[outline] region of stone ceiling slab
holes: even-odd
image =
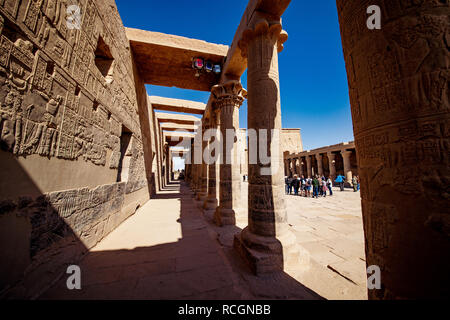
[[[196,136],[195,135],[190,133],[169,132],[164,132],[164,141],[167,142],[170,147],[181,146],[187,147],[182,143],[185,142],[187,138],[188,139],[190,139],[186,141],[188,141]]]
[[[184,124],[180,124],[168,122],[164,122],[160,124],[161,129],[164,131],[181,131],[194,132],[197,130],[198,126],[194,125]]]
[[[195,77],[195,72],[192,68],[192,59],[195,57],[201,57],[214,63],[218,63],[222,64],[228,52],[229,46],[210,43],[200,40],[187,38],[179,36],[130,28],[126,28],[126,32],[137,64],[144,82],[148,84],[204,91],[210,91],[211,87],[219,82],[220,76],[213,73],[202,73],[200,77]]]
[[[149,98],[152,105],[153,109],[167,111],[187,113],[203,115],[206,108],[206,104],[199,102],[187,100],[177,99],[162,97],[154,96],[150,96]]]
[[[177,114],[166,113],[156,112],[155,114],[157,118],[160,123],[165,123],[170,122],[168,123],[183,124],[194,125],[200,123],[201,120],[202,119],[191,115]]]

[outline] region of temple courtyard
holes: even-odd
[[[233,249],[233,236],[247,225],[246,208],[238,210],[236,226],[217,227],[213,222],[213,212],[199,210],[201,203],[195,200],[191,191],[183,182],[172,182],[85,255],[80,265],[82,290],[67,290],[65,275],[54,286],[42,295],[41,299],[256,299],[366,299],[364,239],[362,225],[360,195],[349,189],[341,193],[336,187],[333,197],[314,199],[289,195],[285,196],[288,212],[288,222],[297,239],[302,258],[300,264],[283,272],[261,276],[254,276]],[[246,199],[247,182],[242,185],[242,198]]]

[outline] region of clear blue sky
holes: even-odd
[[[349,102],[347,81],[340,36],[335,0],[293,0],[283,16],[283,27],[290,35],[284,49],[279,56],[282,114],[282,124],[284,128],[301,128],[303,142],[305,150],[353,140],[353,132]],[[230,45],[237,27],[247,4],[247,0],[232,0],[222,1],[200,0],[195,1],[181,0],[158,1],[154,0],[116,0],[120,14],[125,26],[200,39],[210,42]],[[147,86],[149,94],[207,102],[210,93],[174,88]],[[247,107],[245,103],[240,110],[240,127],[245,128],[247,124]],[[246,73],[241,80],[246,88]]]

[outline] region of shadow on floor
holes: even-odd
[[[234,251],[218,242],[219,235],[209,223],[207,217],[199,210],[190,190],[184,183],[173,182],[164,188],[166,193],[159,193],[154,199],[180,201],[180,213],[177,220],[169,223],[180,223],[182,237],[176,242],[166,243],[148,247],[140,247],[130,250],[94,251],[89,252],[80,264],[82,275],[82,290],[67,290],[65,276],[57,284],[43,295],[40,299],[197,299],[202,300],[225,299],[233,300],[242,299],[322,299],[319,295],[310,290],[285,273],[281,273],[264,277],[253,276]],[[242,230],[234,226],[224,230],[228,237]],[[158,231],[149,227],[149,232]],[[153,213],[156,215],[164,212]]]

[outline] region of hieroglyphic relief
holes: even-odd
[[[147,184],[143,151],[142,143],[135,138],[133,138],[131,148],[130,147],[132,157],[130,163],[130,167],[128,177],[128,182],[126,188],[126,194],[134,192],[142,188]]]
[[[448,128],[450,100],[450,57],[449,46],[450,32],[449,1],[429,0],[407,1],[398,0],[350,1],[337,0],[337,4],[349,85],[355,138],[361,181],[361,192],[366,242],[367,262],[379,265],[387,285],[385,290],[392,297],[401,297],[405,290],[405,283],[402,279],[403,261],[413,254],[416,260],[426,259],[428,265],[442,265],[443,274],[447,267],[439,257],[439,252],[448,251],[448,214],[449,146]],[[366,18],[365,9],[370,5],[379,5],[383,13],[383,27],[377,31],[369,30],[365,25]],[[412,283],[409,292],[430,290]],[[410,272],[424,275],[426,271],[412,265]],[[433,249],[436,253],[430,262],[429,254]],[[431,277],[426,282],[431,283],[436,280]],[[370,296],[375,297],[375,292],[369,292]],[[435,270],[426,275],[436,274]]]
[[[105,177],[89,176],[91,187],[57,192],[60,181],[35,180],[38,184],[50,182],[43,189],[35,191],[39,196],[28,197],[25,178],[18,183],[12,174],[2,181],[2,188],[12,186],[14,199],[5,194],[0,194],[0,217],[9,216],[5,219],[26,219],[27,227],[23,234],[25,256],[31,258],[30,264],[20,270],[20,277],[27,279],[27,270],[31,270],[33,285],[18,295],[36,296],[33,289],[38,287],[34,281],[37,273],[44,283],[51,283],[59,271],[54,272],[60,264],[77,261],[76,254],[64,247],[70,242],[74,245],[81,243],[80,252],[94,245],[132,213],[123,209],[125,194],[138,191],[147,186],[145,167],[130,46],[114,0],[0,0],[0,155],[15,164],[21,162],[28,164],[44,163],[49,180],[58,180],[59,176],[72,175],[74,181],[64,180],[65,186],[85,185],[85,177],[76,177],[78,168],[98,169]],[[130,156],[128,182],[114,183],[121,158],[121,138],[123,126],[132,132],[133,142],[129,150]],[[100,44],[107,46],[114,62],[106,77],[97,64],[98,48]],[[81,16],[81,29],[67,29],[67,7],[73,4],[79,5]],[[1,280],[6,279],[8,284],[14,287],[19,278],[3,272]],[[138,207],[146,196],[142,194],[134,201]],[[36,167],[28,172],[31,176],[41,169]],[[12,259],[1,250],[4,261]],[[96,186],[105,183],[106,178],[111,184]],[[54,258],[61,254],[61,262]],[[2,241],[7,238],[11,235],[4,235]]]
[[[94,64],[95,51],[98,37],[102,35],[103,40],[111,46],[111,51],[117,59],[124,61],[129,54],[129,46],[124,46],[124,50],[128,50],[128,54],[119,54],[115,46],[117,41],[121,44],[127,42],[122,25],[115,6],[107,6],[118,19],[112,24],[105,27],[99,18],[99,11],[96,4],[90,1],[80,1],[81,10],[83,17],[81,30],[67,30],[65,18],[65,9],[68,4],[60,0],[32,0],[23,3],[11,0],[2,0],[0,4],[0,71],[4,80],[4,91],[1,95],[1,141],[4,149],[12,151],[18,156],[37,154],[48,157],[56,157],[73,160],[80,158],[98,165],[107,165],[107,150],[111,150],[110,168],[116,169],[120,147],[121,121],[126,122],[131,129],[139,127],[133,82],[129,75],[122,71],[123,67],[132,70],[126,63],[120,63],[120,77],[108,87],[103,77]],[[19,25],[23,33],[18,33],[8,29],[13,24]],[[115,38],[113,31],[107,28],[122,29],[116,33],[123,36],[119,39]],[[140,138],[140,130],[133,130],[138,138]]]
[[[0,201],[0,213],[7,214],[11,212],[19,213],[23,216],[29,217],[32,225],[32,232],[30,242],[30,256],[33,257],[40,251],[47,248],[52,244],[58,241],[65,236],[72,232],[84,242],[86,234],[90,234],[97,224],[102,223],[108,223],[112,215],[119,215],[121,206],[123,202],[125,193],[125,183],[116,183],[109,185],[104,185],[91,189],[87,188],[75,189],[64,191],[48,193],[35,198],[27,197],[23,197],[19,200],[6,200]],[[88,247],[90,247],[107,234],[110,230],[105,229],[100,231],[95,238],[90,236]],[[115,219],[115,224],[108,229],[115,228],[121,219]]]

